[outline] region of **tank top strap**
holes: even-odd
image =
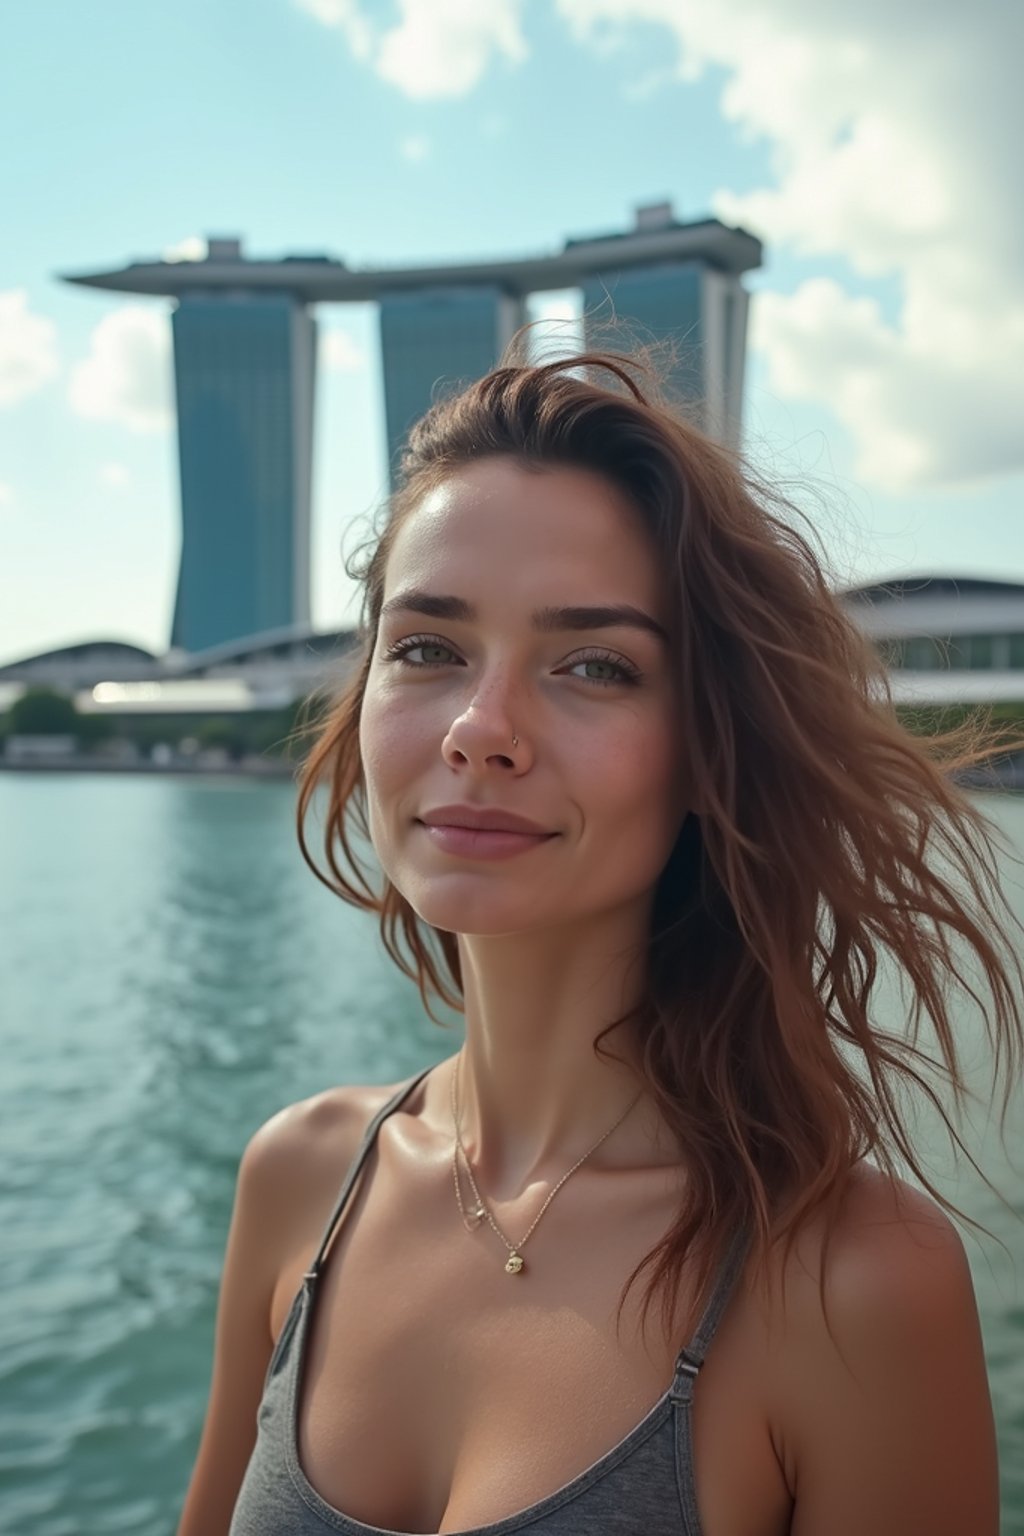
[[[741,1224],[732,1239],[721,1262],[713,1290],[693,1337],[680,1351],[676,1361],[675,1372],[670,1395],[675,1402],[690,1402],[695,1381],[726,1306],[731,1296],[750,1247],[752,1235],[746,1224]]]
[[[319,1274],[330,1239],[353,1186],[374,1142],[381,1123],[405,1101],[434,1067],[428,1066],[398,1089],[375,1114],[369,1122],[350,1166],[323,1234],[319,1250],[310,1268],[303,1277],[304,1281],[315,1281]]]

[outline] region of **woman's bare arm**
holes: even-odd
[[[241,1157],[219,1293],[211,1384],[205,1423],[176,1536],[226,1536],[244,1474],[256,1439],[256,1416],[274,1343],[270,1329],[271,1298],[279,1271],[278,1250],[282,1223],[276,1218],[289,1187],[295,1188],[292,1173],[296,1158],[295,1105],[269,1119],[251,1138]]]
[[[800,1323],[780,1353],[780,1416],[795,1473],[794,1536],[999,1536],[999,1481],[996,1434],[975,1294],[966,1254],[957,1228],[931,1199],[908,1185],[900,1209],[878,1174],[859,1196],[856,1215],[835,1240],[836,1264],[830,1262],[829,1317],[836,1343],[828,1336],[818,1303],[800,1302]]]

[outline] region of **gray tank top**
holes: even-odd
[[[579,1475],[547,1497],[502,1520],[461,1532],[456,1536],[504,1536],[521,1531],[540,1536],[702,1536],[695,1497],[690,1409],[695,1382],[749,1246],[746,1231],[739,1231],[726,1254],[704,1314],[691,1341],[679,1353],[670,1387],[626,1437]],[[348,1536],[406,1536],[358,1521],[324,1501],[305,1477],[298,1458],[297,1415],[304,1352],[318,1280],[329,1240],[382,1121],[401,1105],[432,1068],[427,1068],[392,1096],[371,1120],[343,1185],[311,1269],[304,1276],[269,1362],[257,1416],[257,1438],[235,1505],[228,1536],[323,1536],[323,1532],[341,1532]]]

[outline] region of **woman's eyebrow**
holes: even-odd
[[[531,616],[532,628],[543,633],[589,630],[621,626],[633,627],[652,634],[668,645],[669,637],[664,628],[648,613],[629,604],[601,605],[546,607],[536,610]],[[435,594],[419,589],[409,589],[395,595],[384,604],[381,611],[382,618],[397,611],[417,612],[427,616],[459,622],[474,623],[478,617],[476,608],[464,599],[455,596]]]

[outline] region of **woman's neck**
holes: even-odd
[[[617,948],[610,941],[613,936],[590,925],[585,934],[459,936],[467,1029],[458,1078],[462,1141],[495,1198],[510,1197],[530,1183],[559,1177],[593,1146],[640,1093],[640,1100],[593,1157],[612,1166],[650,1165],[673,1157],[666,1132],[635,1062],[629,1025],[612,1031],[602,1043],[603,1057],[594,1052],[595,1037],[639,1001],[644,981],[643,965],[635,957],[646,947],[623,943],[620,919]]]

